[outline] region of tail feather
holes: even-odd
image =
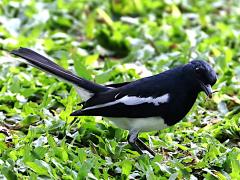
[[[25,48],[21,48],[17,50],[13,50],[11,53],[24,59],[33,66],[45,71],[72,83],[82,89],[94,94],[95,93],[106,91],[110,89],[109,87],[106,87],[92,82],[84,79],[64,69],[47,58],[29,49]]]

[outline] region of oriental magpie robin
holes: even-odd
[[[76,111],[71,114],[73,116],[100,116],[107,117],[119,127],[129,131],[128,141],[141,155],[145,149],[154,156],[156,154],[137,137],[139,132],[159,130],[175,124],[181,120],[189,111],[195,102],[199,92],[203,91],[211,98],[212,92],[211,86],[215,84],[217,77],[215,71],[204,61],[198,60],[194,60],[185,65],[166,71],[156,75],[144,78],[131,82],[127,82],[119,84],[115,84],[108,86],[100,85],[84,79],[62,68],[47,58],[27,48],[20,48],[20,49],[12,51],[13,54],[27,60],[28,63],[38,68],[70,82],[71,83],[76,86],[79,94],[84,101],[82,109]]]

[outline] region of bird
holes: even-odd
[[[198,58],[187,63],[152,76],[146,77],[129,82],[125,82],[117,84],[103,85],[98,84],[80,77],[69,71],[64,69],[46,57],[28,48],[21,48],[11,51],[12,54],[21,58],[25,59],[27,63],[46,72],[56,76],[64,80],[69,82],[75,86],[79,95],[82,99],[82,108],[71,113],[70,116],[100,116],[108,118],[111,121],[118,127],[129,131],[127,140],[134,150],[135,150],[140,154],[148,154],[155,156],[156,153],[150,148],[138,137],[139,133],[164,129],[177,123],[185,117],[192,107],[196,100],[199,93],[203,91],[207,96],[211,98],[213,93],[212,86],[217,82],[217,75],[213,68],[205,61]]]

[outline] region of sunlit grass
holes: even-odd
[[[36,179],[40,178],[61,179],[194,179],[240,179],[239,119],[240,115],[239,100],[240,75],[239,56],[239,1],[193,1],[186,3],[188,1],[156,1],[152,0],[112,1],[99,0],[85,1],[73,0],[67,3],[63,0],[51,1],[15,1],[5,0],[0,2],[0,43],[1,47],[0,58],[0,164],[1,178],[14,179]],[[211,99],[206,99],[205,94],[200,94],[196,103],[187,117],[174,126],[157,132],[142,133],[139,137],[157,152],[156,157],[151,158],[147,155],[140,155],[127,144],[127,131],[119,129],[107,121],[102,121],[102,117],[84,117],[78,118],[68,116],[73,111],[82,107],[77,104],[82,101],[72,86],[64,82],[59,81],[43,72],[19,62],[8,52],[21,46],[32,48],[42,53],[46,53],[63,67],[75,72],[82,77],[103,84],[117,83],[129,81],[161,72],[173,67],[186,63],[190,60],[199,57],[206,59],[218,73],[218,81],[214,87],[217,91]]]

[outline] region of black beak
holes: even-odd
[[[212,89],[210,84],[205,84],[201,82],[200,85],[202,89],[206,94],[209,98],[211,98],[213,93]]]

